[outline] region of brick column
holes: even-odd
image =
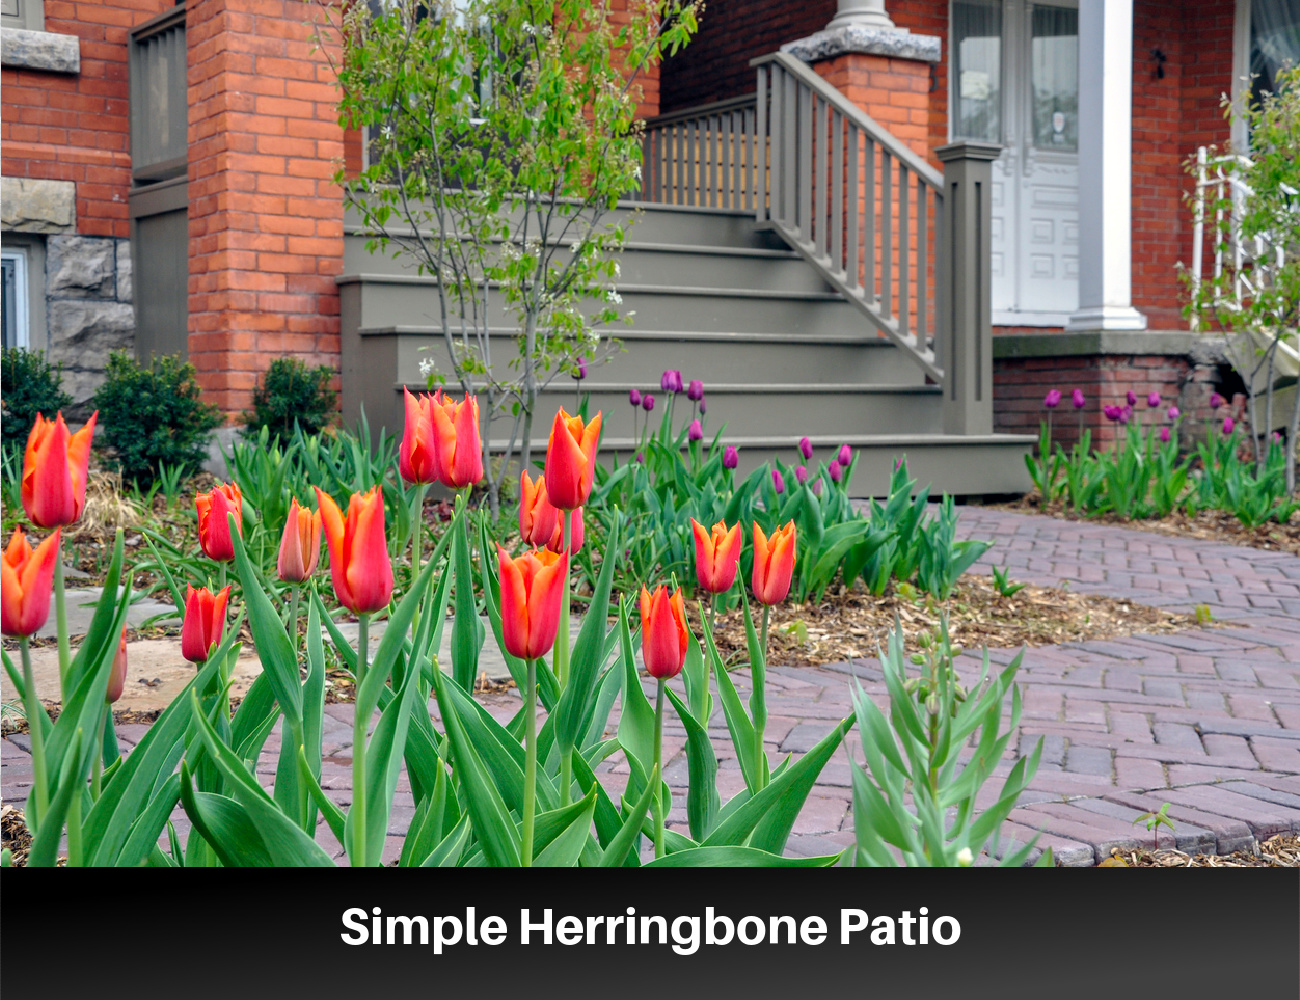
[[[337,123],[337,92],[327,55],[338,62],[338,46],[327,41],[323,50],[312,51],[317,6],[292,0],[192,0],[187,11],[189,184],[189,354],[207,398],[233,417],[250,405],[257,378],[274,357],[294,353],[310,363],[338,366],[340,348],[338,295],[334,280],[343,264],[343,203],[341,190],[331,182],[335,160],[343,156],[343,132]]]

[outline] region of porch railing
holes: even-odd
[[[753,94],[648,119],[643,148],[643,176],[639,200],[679,205],[753,211],[757,204],[756,169],[761,147],[756,143],[755,120],[756,103]]]

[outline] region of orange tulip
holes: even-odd
[[[38,414],[29,434],[25,452],[21,489],[22,504],[32,522],[46,528],[71,524],[79,518],[84,508],[89,454],[98,411],[94,412],[85,426],[74,434],[70,434],[60,411],[53,422]]]
[[[293,497],[284,529],[278,555],[277,570],[279,578],[286,582],[298,583],[307,580],[315,571],[319,562],[322,527],[322,514],[300,506]]]
[[[230,483],[216,487],[208,492],[196,496],[199,541],[202,550],[207,557],[219,563],[234,560],[234,548],[227,517],[228,512],[235,515],[236,530],[242,535],[242,494],[237,484]]]
[[[376,486],[365,493],[351,495],[346,519],[331,497],[316,487],[321,518],[329,552],[331,577],[336,596],[341,604],[357,614],[370,614],[387,606],[393,590],[393,575],[384,532],[383,492]]]
[[[201,663],[207,660],[215,646],[221,643],[226,624],[226,610],[231,588],[227,586],[214,595],[207,587],[196,590],[191,586],[187,586],[186,605],[182,628],[181,643],[183,658],[195,663]]]
[[[123,628],[120,638],[117,652],[114,658],[106,692],[106,702],[112,704],[119,700],[123,692],[127,673],[127,629]]]
[[[591,492],[601,424],[601,412],[585,425],[580,416],[569,416],[562,407],[554,418],[549,440],[545,468],[545,478],[549,502],[559,510],[573,510],[585,505]]]
[[[478,483],[484,476],[477,396],[468,396],[460,403],[455,403],[450,398],[442,399],[440,390],[433,398],[429,411],[433,446],[434,468],[439,482],[451,489],[458,489]]]
[[[0,560],[0,633],[13,636],[29,636],[39,630],[48,619],[55,565],[60,555],[60,530],[56,530],[33,550],[20,528],[16,528]]]
[[[642,639],[643,657],[647,671],[656,679],[668,679],[680,673],[684,665],[690,634],[687,627],[683,599],[679,588],[670,598],[666,587],[660,585],[652,596],[643,586],[641,593]]]
[[[506,648],[514,656],[525,659],[533,659],[544,655],[552,649],[558,635],[562,600],[564,596],[568,567],[567,555],[543,550],[531,550],[514,560],[498,543],[502,625]]]
[[[571,554],[576,554],[581,550],[584,538],[583,510],[581,507],[572,511],[571,534],[569,550]],[[557,519],[557,523],[551,538],[547,544],[547,548],[556,553],[563,551],[563,514],[561,513]]]
[[[737,573],[742,541],[739,523],[729,530],[722,520],[713,526],[711,533],[707,533],[703,525],[692,518],[691,522],[695,540],[697,577],[701,590],[715,594],[724,593],[731,589]]]
[[[752,579],[752,587],[755,598],[761,603],[768,605],[778,604],[785,599],[789,592],[796,552],[795,522],[791,521],[777,530],[769,540],[758,525],[754,523],[754,559]]]
[[[405,389],[405,431],[399,451],[399,472],[403,480],[412,484],[429,484],[438,481],[436,448],[433,434],[432,411],[438,404],[434,396],[426,394],[415,396]]]
[[[559,512],[549,503],[544,477],[540,477],[534,482],[529,476],[527,470],[521,470],[519,523],[521,536],[526,544],[537,546],[548,545],[559,522]]]

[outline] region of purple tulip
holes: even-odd
[[[812,483],[811,490],[815,496],[820,497],[822,493],[822,480],[819,478]]]
[[[582,380],[586,378],[588,374],[586,359],[581,359],[572,375],[573,378],[577,380]]]
[[[1222,427],[1224,435],[1231,435],[1233,432],[1235,427],[1235,423],[1231,415],[1224,418]]]
[[[1216,410],[1226,402],[1225,398],[1217,392],[1213,392],[1210,397],[1209,404],[1212,410]]]
[[[813,447],[809,437],[805,436],[800,439],[798,443],[798,449],[802,457],[806,460],[811,459],[813,452]]]
[[[836,456],[838,463],[847,468],[852,462],[852,451],[846,442],[841,447]]]
[[[1161,398],[1159,393],[1153,391],[1148,395],[1147,400],[1148,408],[1153,409],[1158,408],[1161,404]]]
[[[773,483],[776,493],[780,494],[784,492],[785,486],[783,477],[779,469],[773,468],[771,472]]]
[[[1120,424],[1127,425],[1130,421],[1134,412],[1132,405],[1127,405],[1122,408],[1120,418]]]
[[[1048,409],[1055,409],[1060,403],[1062,399],[1062,395],[1060,391],[1054,388],[1047,393],[1043,401],[1043,406]]]
[[[1169,426],[1163,426],[1160,431],[1160,439],[1162,443],[1169,443],[1171,436],[1171,432]]]
[[[808,478],[808,471],[805,465],[797,465],[794,470],[796,480],[798,484],[802,485],[806,483]]]
[[[699,401],[698,409],[700,414],[703,415],[707,413],[707,408],[706,401],[702,396]]]
[[[1078,410],[1082,409],[1086,404],[1086,398],[1083,392],[1078,388],[1074,388],[1072,395],[1072,404],[1075,409]]]
[[[645,460],[643,453],[638,452],[636,456],[636,461],[639,463],[644,464]]]
[[[704,390],[702,380],[694,379],[689,382],[687,389],[687,397],[692,401],[697,402],[703,398]]]
[[[682,378],[680,370],[666,370],[661,377],[661,390],[665,392],[674,393],[682,392],[683,386]]]
[[[1166,412],[1167,417],[1171,422],[1176,420],[1181,416],[1180,411],[1177,406],[1170,405]]]
[[[641,406],[648,412],[653,411],[655,403],[655,398],[652,394],[647,393],[642,397]]]
[[[1114,405],[1105,405],[1103,408],[1103,413],[1106,418],[1113,422],[1119,422],[1123,411],[1121,407]]]
[[[688,440],[692,442],[700,441],[704,435],[702,427],[699,420],[695,418],[690,425],[688,431]]]
[[[1274,444],[1280,445],[1283,440],[1282,434],[1279,432],[1274,432],[1271,439]]]
[[[828,471],[833,482],[838,483],[842,481],[843,475],[843,468],[838,461],[834,461],[829,464]]]
[[[1133,390],[1129,390],[1126,395],[1127,405],[1131,407],[1136,406],[1137,402],[1137,396]]]
[[[628,394],[629,404],[633,407],[639,407],[642,403],[642,394],[638,389],[634,388],[629,390],[629,396]]]
[[[723,460],[723,467],[727,469],[735,469],[738,465],[738,453],[736,447],[732,445],[727,445],[724,451]]]

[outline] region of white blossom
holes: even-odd
[[[642,181],[642,170],[639,165],[634,167],[634,172],[633,170],[634,178],[638,181]]]
[[[621,304],[623,300],[620,294],[615,289],[610,289],[606,294],[606,300],[611,303],[616,304]]]
[[[973,855],[972,850],[968,847],[964,847],[958,852],[956,860],[959,866],[964,867],[970,867],[973,863]]]
[[[419,369],[421,376],[427,378],[435,372],[436,368],[436,364],[430,359],[424,359],[419,362]]]

